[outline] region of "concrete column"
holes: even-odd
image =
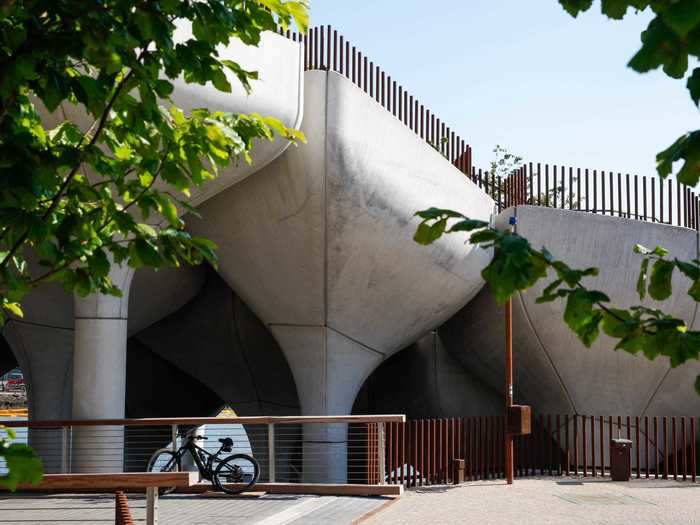
[[[384,360],[384,355],[360,344],[327,327],[274,326],[270,327],[285,353],[296,382],[302,415],[350,415],[355,398],[365,379]],[[347,424],[304,424],[303,429],[303,481],[311,483],[346,483],[348,478],[347,461],[348,435]]]
[[[122,292],[122,297],[95,294],[85,297],[74,296],[75,322],[75,339],[73,377],[73,402],[72,413],[73,419],[96,419],[123,418],[125,413],[127,320],[129,289],[134,270],[125,265],[113,265],[109,276]],[[124,435],[122,427],[76,427],[73,432],[72,471],[77,472],[120,472],[123,468]]]
[[[47,319],[54,322],[59,326],[31,324],[16,320],[8,321],[3,330],[3,335],[10,346],[24,375],[27,388],[30,420],[44,420],[71,419],[71,389],[73,342],[73,327],[61,327],[58,319]],[[27,436],[28,444],[34,448],[42,459],[45,473],[57,473],[61,471],[62,459],[62,430],[53,428],[30,429]]]

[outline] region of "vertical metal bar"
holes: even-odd
[[[419,452],[419,444],[418,421],[414,420],[412,423],[412,430],[411,428],[413,446],[412,447],[413,452],[412,457],[412,486],[416,487],[418,476],[417,478],[419,464],[418,460]]]
[[[377,425],[377,461],[379,472],[379,484],[386,484],[386,442],[385,435],[386,427],[384,422],[379,422]]]
[[[558,193],[557,182],[557,165],[553,165],[553,194],[554,192],[553,199],[553,207],[557,209],[557,199]],[[546,172],[547,174],[547,169]]]
[[[655,193],[656,195],[655,186],[655,180],[653,177],[651,180],[651,216],[652,222],[656,222],[655,203]]]
[[[146,490],[146,525],[158,525],[158,487],[148,487]]]
[[[673,192],[672,181],[670,178],[668,181],[668,224],[673,224],[672,218],[673,214]]]
[[[663,479],[668,479],[669,467],[668,441],[668,420],[667,416],[663,416],[662,420],[663,426],[663,439],[664,443],[663,447],[664,461],[664,468]]]
[[[592,210],[593,214],[598,212],[597,207],[597,170],[593,170],[593,205]]]
[[[601,468],[601,477],[605,476],[605,456],[604,433],[604,420],[603,416],[599,416],[599,440]]]
[[[583,476],[587,478],[587,458],[586,435],[586,416],[582,414],[581,418],[582,424],[582,445],[583,467]]]
[[[619,171],[617,174],[618,200],[618,215],[619,217],[623,217],[622,194],[622,181],[621,174]]]
[[[393,484],[394,472],[394,423],[390,422],[387,426],[387,434],[386,439],[388,447],[388,467],[387,480],[389,484]]]
[[[638,190],[638,176],[634,174],[634,218],[638,220],[640,216],[639,213]]]
[[[430,422],[431,426],[431,438],[432,442],[431,455],[431,483],[437,483],[437,461],[438,457],[437,452],[438,445],[437,436],[437,420],[431,418]]]
[[[696,458],[697,456],[697,452],[696,421],[696,417],[692,415],[690,422],[690,432],[691,454],[690,460],[691,472],[691,480],[694,484],[696,480],[697,462]]]
[[[386,108],[387,106],[386,98],[385,93],[385,75],[384,71],[381,71],[381,82],[380,86],[381,90],[381,105]]]
[[[358,58],[356,52],[356,47],[352,45],[352,60],[351,79],[354,84],[358,85]]]
[[[671,450],[673,455],[673,459],[672,463],[673,469],[673,476],[674,480],[677,480],[677,475],[678,471],[677,466],[677,460],[678,456],[677,451],[678,451],[677,444],[676,421],[676,417],[672,416],[671,420],[672,426],[671,424],[672,440],[672,446]]]
[[[337,63],[337,48],[338,50],[337,41],[337,30],[333,30],[333,56],[332,67],[333,71],[337,71],[338,70]],[[330,31],[330,27],[329,25],[329,29]],[[342,56],[341,59],[342,61]]]
[[[344,40],[343,35],[340,35],[339,42],[339,46],[340,50],[339,55],[339,71],[343,76],[347,76],[346,70],[347,58],[347,50],[346,48],[347,44]]]
[[[589,172],[587,168],[584,170],[585,180],[585,207],[586,205],[585,211],[589,211],[589,206],[591,202],[590,194],[589,189]]]
[[[556,462],[557,474],[559,477],[562,473],[561,456],[561,449],[562,451],[561,442],[561,437],[560,416],[558,413],[556,416]]]
[[[635,443],[636,453],[635,457],[636,461],[636,476],[638,479],[641,477],[640,466],[640,448],[641,450],[640,441],[640,420],[639,416],[635,416]]]
[[[66,426],[62,426],[62,437],[61,460],[61,473],[70,473],[70,449],[71,433],[72,427]]]
[[[177,445],[178,425],[174,424],[176,425],[171,425],[171,451],[176,452],[178,447]]]
[[[368,93],[369,86],[368,83],[368,60],[366,56],[365,55],[362,59],[362,65],[363,71],[362,75],[363,79],[363,85],[365,93]]]
[[[682,438],[681,442],[682,452],[682,460],[681,464],[682,468],[682,477],[683,481],[687,481],[687,446],[686,417],[682,415],[681,420],[681,430]]]
[[[657,416],[654,416],[653,424],[654,428],[654,442],[655,466],[656,464],[655,471],[655,479],[658,479],[659,475],[660,459],[660,453],[658,427],[658,420]]]
[[[375,91],[374,86],[375,88],[374,79],[374,73],[375,69],[373,61],[369,61],[369,96],[373,98],[375,98]]]
[[[632,215],[631,210],[631,195],[630,180],[630,176],[628,173],[625,175],[626,185],[626,204],[627,216],[629,219]]]
[[[328,71],[331,67],[331,30],[331,26],[327,24],[327,57],[325,66]]]
[[[648,480],[649,476],[649,443],[650,439],[649,432],[649,420],[648,416],[644,416],[644,421],[645,447],[645,476]]]
[[[549,195],[549,165],[545,163],[545,206],[548,207],[550,206]]]
[[[665,222],[664,217],[664,184],[663,180],[659,180],[659,200],[660,222],[663,223]]]
[[[269,482],[273,484],[276,480],[276,465],[275,442],[275,427],[274,423],[268,423],[268,458]]]
[[[591,443],[591,458],[592,476],[596,478],[596,469],[595,454],[596,450],[595,443],[595,416],[591,414],[590,419]]]
[[[551,414],[547,414],[547,431],[546,435],[547,443],[547,452],[548,460],[547,458],[548,468],[548,473],[551,477],[552,473],[552,458],[553,448],[552,437],[551,418]],[[555,175],[556,173],[556,165],[555,168]],[[556,174],[555,179],[556,181]]]
[[[606,209],[606,188],[605,171],[601,170],[601,191],[602,189],[601,196],[601,214],[605,215]]]
[[[573,443],[574,447],[574,472],[573,470],[574,475],[578,475],[579,460],[578,453],[578,415],[574,413],[573,417],[574,429],[574,439]]]
[[[613,172],[611,171],[607,173],[609,173],[610,199],[609,204],[610,202],[610,215],[614,217],[614,185]]]
[[[406,484],[406,473],[407,475],[406,466],[406,422],[400,423],[401,431],[400,435],[401,439],[400,448],[401,454],[400,458],[401,480],[401,484]]]
[[[419,460],[420,470],[419,485],[423,487],[425,476],[426,471],[425,454],[425,420],[421,419],[419,422],[420,433],[419,440]]]
[[[569,442],[570,444],[569,435],[569,415],[565,414],[564,418],[565,432],[565,470],[566,476],[570,476],[570,449]]]

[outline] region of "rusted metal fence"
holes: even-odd
[[[427,108],[394,79],[330,26],[310,28],[307,34],[278,30],[281,34],[294,41],[304,43],[304,70],[329,70],[345,76],[401,121],[415,133],[443,155],[448,160],[464,173],[468,175],[472,172],[472,151],[470,146],[443,121]]]
[[[495,176],[488,171],[473,167],[472,147],[414,96],[334,29],[330,25],[312,28],[305,34],[279,29],[280,34],[304,45],[304,69],[333,71],[344,76],[363,90],[441,154],[493,198],[499,211],[518,204],[527,204],[595,213],[700,229],[700,200],[693,190],[675,181],[602,170],[583,169],[566,166],[527,163],[508,177]]]
[[[631,458],[632,476],[638,478],[657,478],[697,482],[697,445],[698,417],[606,416],[563,415],[534,415],[531,435],[515,437],[515,475],[519,477],[576,475],[586,477],[607,476],[610,471],[609,443],[613,438],[622,437],[632,440]],[[385,451],[386,463],[385,478],[387,483],[414,486],[454,483],[454,463],[458,458],[464,460],[464,476],[467,481],[504,478],[504,456],[505,418],[501,416],[477,416],[472,417],[411,420],[404,423],[390,423],[386,425]]]
[[[694,191],[675,180],[662,181],[656,177],[649,177],[604,171],[536,163],[528,163],[517,170],[510,176],[505,178],[491,174],[489,170],[473,169],[471,175],[472,180],[495,200],[499,211],[518,204],[524,204],[580,211],[685,227],[698,230],[700,226],[700,200]]]

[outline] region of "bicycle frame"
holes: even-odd
[[[202,478],[211,481],[213,478],[213,464],[219,456],[221,449],[215,454],[213,454],[200,447],[194,443],[194,439],[188,438],[185,444],[178,449],[176,453],[176,457],[179,463],[188,451],[189,452],[195,463]],[[206,456],[206,465],[204,462],[202,457]]]

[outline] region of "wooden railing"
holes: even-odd
[[[637,478],[657,478],[696,482],[698,466],[697,447],[697,417],[618,416],[540,415],[533,418],[533,434],[515,437],[515,474],[520,477],[538,475],[551,476],[574,475],[586,477],[604,476],[610,473],[609,441],[618,436],[632,440],[631,457],[632,475]],[[412,486],[453,483],[454,479],[454,460],[464,460],[464,475],[466,480],[499,479],[504,477],[504,456],[505,418],[497,416],[410,420],[404,423],[387,424],[386,436],[387,482]]]
[[[384,442],[386,424],[405,422],[404,415],[368,415],[370,416],[210,417],[27,421],[7,420],[0,424],[17,429],[18,438],[29,442],[41,456],[47,472],[54,474],[102,472],[115,473],[144,472],[152,455],[161,448],[177,449],[183,442],[183,434],[193,432],[208,438],[197,443],[214,451],[219,448],[218,438],[230,437],[234,443],[232,453],[245,453],[253,456],[260,465],[261,474],[258,484],[269,491],[281,492],[297,490],[289,484],[302,484],[316,492],[328,493],[328,484],[334,492],[365,494],[394,494],[395,487],[384,486],[385,452]],[[340,454],[332,447],[314,446],[324,441],[323,434],[328,430],[347,446]],[[347,464],[338,469],[328,465],[344,456]],[[347,473],[339,476],[348,480],[338,481],[338,471]]]

